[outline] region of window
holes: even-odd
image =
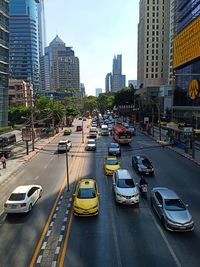
[[[148,74],[146,74],[146,78],[148,78]]]

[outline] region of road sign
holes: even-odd
[[[23,128],[22,131],[22,140],[25,141],[31,141],[32,139],[32,133],[31,128]]]

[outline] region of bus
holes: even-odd
[[[117,124],[113,126],[112,131],[113,138],[117,143],[122,144],[129,145],[131,142],[132,141],[131,136],[131,132],[126,128],[120,124]]]
[[[16,143],[16,136],[15,134],[7,133],[8,134],[4,134],[0,136],[0,147],[3,147]]]

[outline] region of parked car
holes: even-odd
[[[158,216],[161,220],[164,226],[167,230],[174,231],[189,231],[193,230],[194,226],[194,222],[190,213],[187,207],[175,192],[167,188],[163,187],[157,187],[152,189],[151,194],[151,203]]]
[[[66,152],[66,147],[68,152],[70,150],[72,146],[72,142],[69,140],[60,140],[58,144],[57,151],[58,149],[58,153],[60,153],[64,152],[62,153]]]
[[[98,215],[99,211],[99,198],[100,192],[99,194],[97,182],[93,179],[82,179],[78,182],[75,193],[73,194],[74,198],[73,213],[77,216],[91,216]]]
[[[154,168],[151,161],[145,156],[139,155],[135,156],[133,156],[132,159],[132,165],[136,172],[140,175],[154,175]]]
[[[18,186],[11,194],[7,201],[5,202],[4,207],[4,212],[7,213],[25,213],[30,212],[32,208],[36,202],[42,195],[42,187],[39,185],[24,185],[22,186]]]
[[[116,156],[107,156],[106,158],[105,156],[104,163],[104,167],[105,175],[113,175],[114,171],[115,171],[119,169],[120,169],[121,165],[120,167],[120,162],[118,160]]]
[[[134,180],[131,176],[127,169],[120,169],[116,171],[115,171],[113,175],[113,187],[115,198],[116,203],[126,204],[130,205],[139,203],[139,193],[138,189]]]
[[[118,143],[110,143],[109,147],[108,148],[108,155],[111,156],[119,156],[120,158],[121,154],[121,149]]]
[[[89,139],[87,142],[86,147],[85,145],[85,150],[88,151],[95,151],[96,149],[96,143],[95,139]]]

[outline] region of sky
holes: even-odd
[[[46,34],[47,32],[47,46],[54,39],[57,34],[65,42],[66,46],[72,46],[76,56],[79,58],[80,68],[80,82],[85,85],[87,95],[95,95],[95,88],[102,88],[105,92],[105,77],[107,73],[112,72],[112,62],[115,54],[122,54],[122,74],[126,74],[126,84],[128,84],[128,80],[137,80],[137,27],[139,19],[139,0],[75,0],[71,1],[67,0],[45,0]]]

